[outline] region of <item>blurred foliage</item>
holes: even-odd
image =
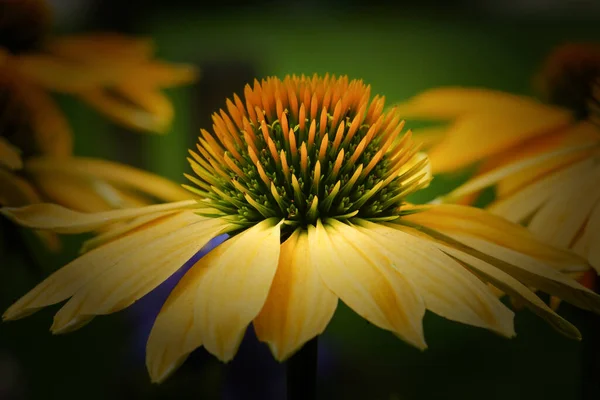
[[[134,33],[151,36],[156,42],[159,57],[172,61],[195,63],[205,70],[203,80],[196,86],[168,90],[178,111],[171,132],[165,136],[125,134],[90,108],[64,97],[58,100],[67,111],[76,136],[75,151],[78,155],[103,157],[134,164],[183,183],[182,172],[187,172],[186,148],[193,143],[200,127],[210,128],[209,115],[224,105],[224,96],[241,91],[249,70],[259,78],[269,75],[330,73],[363,79],[372,85],[372,92],[386,95],[388,105],[436,85],[481,86],[529,94],[531,75],[551,47],[568,40],[598,40],[600,36],[596,23],[549,21],[511,21],[472,19],[403,11],[369,13],[365,8],[350,13],[340,7],[322,8],[314,1],[305,6],[297,2],[278,11],[277,2],[236,12],[202,9],[171,11],[168,6],[137,16],[130,28]],[[563,304],[559,312],[581,329],[585,340],[581,342],[568,341],[526,310],[516,313],[517,338],[508,341],[483,330],[453,323],[428,313],[424,322],[429,349],[423,352],[413,349],[389,333],[373,327],[341,304],[335,317],[322,339],[324,358],[318,388],[323,399],[420,399],[439,398],[476,399],[580,399],[586,376],[582,368],[587,342],[595,339],[590,315]],[[236,386],[236,379],[261,363],[251,357],[267,357],[266,346],[249,341],[243,345],[245,368],[220,364],[200,349],[177,374],[160,387],[149,384],[132,317],[127,311],[95,319],[91,324],[74,333],[53,338],[47,331],[56,306],[21,321],[3,324],[0,328],[0,362],[8,356],[19,376],[11,398],[43,399],[166,398],[219,398],[224,385]],[[35,238],[3,222],[0,273],[0,306],[2,310],[51,272],[75,256],[81,237],[67,239],[64,254],[49,255],[36,245]],[[426,201],[458,185],[466,176],[466,172],[436,178],[431,187],[410,200],[417,202]],[[263,383],[281,376],[281,366],[272,364],[264,368]],[[2,374],[0,378],[0,398],[5,385]],[[223,97],[218,103],[201,99]],[[254,368],[253,380],[262,379]],[[220,88],[206,83],[223,82]],[[9,244],[9,237],[22,245]]]

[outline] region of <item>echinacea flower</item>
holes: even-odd
[[[536,240],[526,229],[477,208],[453,205],[416,206],[406,203],[406,197],[428,184],[431,179],[427,157],[417,151],[409,133],[402,135],[402,117],[394,108],[384,112],[384,97],[370,97],[370,87],[357,79],[313,76],[269,78],[245,87],[244,96],[227,100],[225,109],[213,114],[213,132],[202,130],[197,148],[189,160],[195,176],[188,175],[198,199],[98,213],[80,213],[53,204],[1,209],[4,214],[23,226],[69,234],[91,231],[119,221],[122,225],[90,240],[85,247],[87,252],[46,279],[5,311],[4,320],[16,319],[68,299],[55,316],[51,331],[57,333],[72,331],[99,315],[114,313],[131,305],[167,279],[213,238],[226,232],[229,238],[195,263],[177,284],[158,315],[147,343],[147,365],[152,381],[161,382],[177,368],[193,350],[202,346],[225,363],[233,358],[248,326],[252,323],[259,340],[267,343],[277,361],[286,359],[327,327],[340,299],[368,321],[420,349],[426,348],[422,320],[426,309],[453,321],[488,329],[506,337],[514,336],[513,313],[489,290],[488,281],[516,297],[563,334],[579,339],[579,331],[552,310],[527,287],[534,286],[586,310],[600,311],[600,297],[560,272],[586,269],[586,262],[571,252],[550,247]]]
[[[494,185],[497,197],[487,208],[490,212],[527,226],[536,236],[552,245],[571,249],[586,259],[600,273],[600,249],[596,244],[600,239],[600,190],[597,184],[600,173],[600,126],[595,122],[600,98],[600,46],[574,44],[562,47],[551,55],[537,78],[537,85],[543,89],[543,98],[570,108],[542,103],[533,98],[484,89],[468,88],[440,88],[426,91],[398,106],[408,118],[439,120],[449,125],[442,129],[434,128],[441,136],[429,153],[433,171],[437,173],[451,172],[480,161],[478,173],[462,186],[438,200],[448,202],[472,202],[479,190]],[[459,154],[450,157],[446,154]]]
[[[40,107],[39,114],[48,113],[50,119],[55,107],[45,91],[69,94],[77,97],[116,122],[136,131],[163,133],[167,131],[173,119],[173,108],[169,99],[162,93],[162,89],[188,83],[196,79],[199,72],[192,66],[172,64],[153,59],[153,46],[150,40],[106,32],[82,34],[61,37],[50,34],[50,10],[46,3],[40,0],[22,0],[18,1],[3,2],[0,23],[0,32],[6,34],[0,41],[0,67],[3,75],[10,76],[10,80],[22,80],[27,85],[36,87],[38,101],[35,106]],[[65,129],[67,124],[63,126],[51,126],[52,129]]]

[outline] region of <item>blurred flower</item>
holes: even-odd
[[[4,35],[0,41],[0,66],[3,70],[2,74],[13,80],[22,80],[23,84],[36,88],[38,101],[53,102],[44,91],[74,95],[116,122],[138,131],[162,133],[167,131],[173,118],[173,109],[170,100],[162,93],[161,89],[188,83],[196,79],[199,72],[192,66],[166,63],[152,58],[154,49],[151,40],[112,33],[83,34],[61,37],[53,36],[49,31],[50,12],[46,3],[39,0],[1,1],[2,16],[0,20],[0,32]],[[54,129],[67,129],[63,122],[63,126],[53,126]],[[38,113],[44,116],[45,109]],[[56,107],[52,104],[43,108]]]
[[[123,165],[106,161],[72,156],[73,137],[67,121],[47,90],[73,94],[96,106],[107,115],[131,127],[153,131],[163,131],[169,124],[173,114],[170,102],[160,93],[159,88],[188,82],[196,76],[192,67],[165,64],[151,59],[152,46],[148,41],[111,34],[103,34],[57,38],[49,36],[50,12],[45,2],[34,0],[10,1],[2,0],[0,7],[0,205],[16,207],[43,202],[52,202],[81,211],[102,211],[115,208],[139,206],[159,201],[173,201],[189,198],[189,194],[174,183],[152,174]],[[55,235],[49,232],[37,232],[49,248],[55,250],[59,244]]]
[[[398,107],[409,118],[440,120],[450,125],[423,133],[429,138],[437,136],[430,150],[430,159],[434,173],[445,173],[480,162],[478,173],[464,184],[438,201],[468,203],[474,201],[481,190],[492,185],[496,190],[496,199],[486,208],[491,212],[526,226],[539,238],[552,245],[571,249],[587,260],[600,273],[600,249],[596,244],[600,239],[600,188],[597,183],[600,176],[600,126],[597,119],[600,94],[600,47],[588,45],[562,46],[549,57],[537,79],[538,87],[543,88],[543,97],[552,102],[569,108],[543,104],[532,98],[490,90],[470,88],[438,88],[421,93]],[[579,279],[592,288],[595,274],[590,271]]]
[[[6,321],[23,317],[41,308],[70,299],[56,315],[51,329],[55,334],[75,330],[97,316],[123,310],[164,282],[212,239],[226,232],[230,237],[194,264],[177,284],[156,319],[147,344],[147,365],[153,382],[163,381],[200,345],[223,361],[232,360],[249,324],[253,323],[258,339],[268,344],[276,360],[285,360],[309,340],[323,332],[341,299],[361,316],[421,350],[426,347],[421,321],[426,309],[451,320],[491,330],[507,337],[514,337],[513,314],[488,288],[487,281],[516,297],[563,334],[579,339],[579,331],[552,310],[526,286],[536,287],[584,309],[600,312],[600,297],[560,272],[586,269],[585,261],[572,253],[539,243],[526,229],[479,209],[454,205],[415,206],[404,202],[408,195],[427,185],[431,179],[427,157],[417,151],[409,133],[400,136],[404,124],[395,109],[384,112],[384,97],[370,97],[370,87],[355,79],[313,76],[271,78],[246,86],[244,96],[226,100],[226,110],[213,114],[213,134],[203,130],[196,150],[189,159],[196,176],[188,176],[199,199],[97,213],[80,213],[52,204],[2,209],[3,213],[24,226],[68,234],[86,232],[119,222],[123,225],[89,240],[85,247],[86,253],[49,277],[8,309],[3,316]]]

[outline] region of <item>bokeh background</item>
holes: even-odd
[[[182,183],[187,168],[186,149],[194,145],[200,127],[210,128],[210,114],[223,106],[225,98],[241,91],[246,83],[270,75],[329,73],[363,79],[372,85],[372,93],[385,94],[388,104],[406,99],[424,89],[442,85],[482,86],[530,95],[532,75],[544,56],[555,46],[564,42],[600,40],[600,1],[542,0],[396,1],[393,6],[379,1],[307,1],[195,2],[179,0],[149,2],[140,0],[116,1],[53,0],[56,32],[64,33],[108,30],[150,37],[156,42],[158,56],[174,62],[188,62],[200,66],[203,78],[196,84],[167,91],[178,111],[168,136],[141,135],[119,128],[88,107],[71,98],[57,97],[74,128],[76,154],[111,159],[150,170]],[[320,340],[318,388],[321,399],[583,399],[600,399],[599,330],[598,318],[563,304],[559,312],[578,326],[585,338],[581,343],[565,339],[527,310],[516,313],[517,338],[508,341],[484,330],[460,325],[427,313],[424,323],[429,349],[423,353],[408,346],[389,333],[373,327],[340,303],[336,316]],[[285,367],[272,360],[266,346],[257,342],[250,329],[235,360],[224,366],[201,349],[195,352],[177,374],[160,386],[150,384],[144,365],[144,343],[153,319],[180,273],[126,311],[97,319],[77,332],[55,337],[48,332],[56,308],[48,308],[24,320],[0,324],[0,399],[116,399],[135,398],[160,399],[283,399]],[[67,249],[59,255],[47,253],[27,231],[16,231],[2,219],[0,250],[0,309],[4,309],[43,278],[75,256],[83,237],[66,237]],[[411,200],[424,202],[462,182],[467,173],[437,177],[431,187]]]

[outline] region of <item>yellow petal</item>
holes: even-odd
[[[195,264],[192,269],[207,269],[196,284],[197,296],[195,306],[194,326],[195,334],[200,335],[203,344],[209,352],[225,362],[231,360],[236,353],[248,325],[258,315],[266,300],[277,268],[280,250],[280,223],[273,219],[268,219],[239,234],[213,250]]]
[[[528,286],[533,287],[560,298],[578,307],[600,313],[600,296],[580,284],[574,280],[532,257],[478,238],[461,234],[439,231],[443,235],[455,240],[456,242],[449,243],[446,238],[440,239],[464,252],[474,256],[502,270]],[[586,262],[582,261],[580,270],[584,271],[589,268]]]
[[[482,190],[495,184],[507,177],[516,174],[554,159],[567,155],[586,154],[598,146],[598,142],[588,142],[588,143],[576,145],[524,159],[514,163],[497,168],[477,176],[469,180],[465,183],[444,196],[441,196],[435,201],[440,202],[452,202],[472,193]]]
[[[355,228],[333,220],[325,228],[319,219],[316,228],[309,224],[308,237],[311,261],[317,268],[321,277],[330,290],[358,314],[380,328],[391,331],[405,341],[418,348],[425,349],[426,345],[423,333],[422,320],[425,310],[425,306],[418,290],[409,280],[392,268],[392,262],[385,254],[383,249],[365,235]]]
[[[112,184],[119,188],[137,191],[143,194],[152,196],[158,199],[169,202],[186,200],[193,197],[190,192],[182,188],[179,184],[152,173],[123,164],[101,159],[78,157],[59,159],[41,157],[29,159],[25,167],[28,173],[35,174],[43,172],[52,172],[77,175],[82,178],[103,180]]]
[[[162,235],[150,242],[141,244],[138,248],[131,251],[78,290],[56,315],[52,329],[53,333],[61,333],[70,330],[71,323],[79,317],[113,313],[129,306],[158,286],[181,267],[208,243],[212,239],[232,227],[222,219],[207,219],[199,217],[192,212],[184,212],[174,218],[181,218],[188,224],[175,230],[164,231]]]
[[[4,313],[3,318],[8,319],[16,319],[27,315],[40,308],[60,302],[74,295],[77,291],[127,255],[141,246],[150,243],[168,232],[174,231],[189,224],[189,216],[178,215],[159,218],[130,232],[127,236],[86,253],[55,272],[16,302]]]
[[[17,208],[11,208],[5,207],[0,209],[0,212],[8,217],[17,223],[30,228],[51,230],[58,233],[72,234],[77,233],[87,232],[104,227],[116,222],[127,220],[146,215],[171,210],[179,210],[188,208],[192,208],[198,203],[194,200],[187,200],[185,201],[154,205],[137,208],[125,209],[94,213],[83,213],[75,211],[56,205],[47,203],[30,205],[25,207]]]
[[[178,283],[161,309],[155,321],[149,336],[146,348],[146,365],[152,381],[156,383],[160,383],[170,376],[187,358],[191,352],[203,344],[200,335],[193,329],[195,302],[197,294],[197,283],[206,271],[206,268],[191,268]]]
[[[160,114],[154,114],[150,111],[141,108],[119,99],[105,91],[100,89],[91,89],[80,93],[79,96],[82,100],[115,122],[136,130],[148,132],[163,133],[168,129],[171,121],[170,116],[172,113],[171,106],[162,95],[148,91],[139,95],[139,97],[144,96],[144,102],[155,102],[153,107],[162,110]],[[158,98],[160,101],[156,102]]]
[[[31,136],[25,136],[22,149],[26,147],[31,153],[48,155],[60,157],[68,156],[72,153],[73,141],[71,131],[67,121],[63,113],[48,93],[43,90],[39,87],[23,80],[16,76],[14,79],[17,101],[21,102],[26,109],[27,116],[30,127]]]
[[[530,98],[500,92],[478,89],[442,88],[424,92],[398,107],[398,112],[406,118],[456,119],[447,131],[445,139],[429,151],[429,155],[434,173],[450,172],[508,148],[527,139],[568,125],[572,120],[572,115],[566,110],[560,108],[542,104]],[[482,132],[498,132],[498,134],[482,134]]]
[[[143,61],[151,57],[154,50],[153,42],[146,38],[133,37],[107,32],[101,32],[90,34],[81,34],[69,36],[55,37],[46,44],[46,50],[55,55],[70,61],[83,62],[97,62],[104,63],[108,62],[117,63],[126,63]]]
[[[128,80],[136,85],[140,85],[148,87],[163,88],[177,86],[195,81],[199,77],[200,73],[197,68],[191,65],[169,63],[153,60],[154,61],[141,64],[136,67],[135,72]]]
[[[581,335],[577,328],[558,315],[527,287],[508,274],[477,258],[446,245],[439,243],[435,244],[446,253],[465,263],[477,272],[486,281],[491,283],[498,288],[527,307],[533,312],[544,319],[558,331],[571,338],[577,339],[581,340]]]
[[[598,184],[600,177],[600,168],[596,167],[595,171],[590,174],[582,176],[569,184],[566,190],[556,191],[546,204],[542,206],[540,210],[536,212],[527,228],[541,239],[554,246],[567,247],[571,245],[575,237],[584,225],[597,201],[600,201],[600,188]]]
[[[565,270],[581,267],[582,259],[569,251],[553,247],[543,243],[525,228],[478,208],[458,205],[441,204],[430,208],[422,212],[405,216],[402,220],[422,225],[440,231],[464,234],[478,237],[505,247],[534,257],[560,269]]]
[[[279,361],[283,361],[299,349],[308,341],[323,332],[334,314],[337,304],[337,298],[325,285],[320,278],[316,265],[312,263],[309,254],[308,235],[306,231],[298,229],[282,244],[278,267],[267,299],[259,315],[255,318],[253,323],[258,339],[268,344],[275,358]]]
[[[511,195],[504,198],[499,198],[487,207],[488,211],[494,214],[499,215],[508,220],[514,222],[521,222],[530,216],[552,197],[555,193],[563,193],[568,190],[573,181],[578,181],[583,176],[592,171],[594,163],[590,158],[584,160],[548,175],[536,182],[526,186],[522,189]]]
[[[418,288],[427,309],[445,318],[462,323],[491,330],[508,337],[514,336],[513,313],[499,301],[489,288],[461,265],[435,247],[429,239],[418,236],[411,230],[394,224],[387,226],[361,220],[359,229],[368,234],[390,253],[394,268],[411,280]]]
[[[125,72],[120,64],[99,64],[97,63],[83,64],[62,59],[52,55],[31,54],[17,56],[13,61],[16,69],[29,80],[42,87],[48,90],[64,93],[78,93],[105,85],[112,85],[121,81]]]
[[[0,137],[0,167],[5,167],[12,170],[17,170],[22,168],[22,162],[19,150],[2,137]]]

